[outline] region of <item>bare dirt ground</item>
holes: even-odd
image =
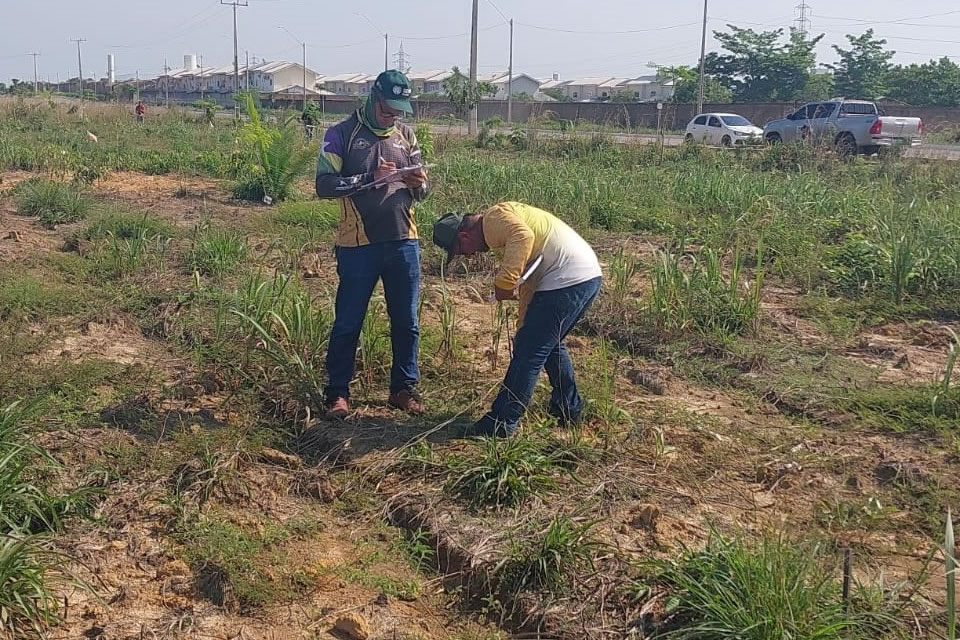
[[[361,617],[373,638],[489,638],[473,616],[458,610],[448,580],[420,574],[394,550],[398,532],[385,524],[428,529],[431,542],[466,550],[473,575],[503,558],[510,532],[562,513],[601,520],[595,529],[601,540],[629,562],[674,555],[682,548],[702,546],[714,528],[724,531],[818,531],[855,552],[857,575],[894,581],[914,576],[934,543],[927,521],[942,504],[931,502],[938,487],[955,484],[957,458],[936,438],[876,431],[851,418],[842,428],[779,410],[777,404],[742,390],[685,378],[673,362],[615,352],[602,357],[598,339],[578,334],[569,341],[585,387],[595,394],[604,387],[627,416],[608,426],[591,426],[583,436],[600,454],[524,509],[477,513],[444,489],[444,477],[410,472],[401,464],[422,435],[435,451],[457,456],[465,444],[448,439],[441,417],[430,423],[406,420],[385,407],[382,388],[364,391],[355,416],[339,425],[315,420],[291,430],[285,450],[248,451],[243,437],[257,421],[254,408],[238,402],[220,380],[197,368],[183,349],[150,332],[127,312],[98,309],[96,319],[71,315],[57,320],[48,341],[28,355],[30,366],[57,367],[97,360],[147,372],[134,402],[115,388],[101,388],[87,403],[97,418],[80,430],[54,424],[43,436],[44,446],[71,471],[68,484],[87,480],[93,468],[124,468],[127,473],[102,480],[109,488],[90,521],[78,523],[56,545],[72,558],[70,566],[93,590],[66,588],[62,594],[66,621],[50,638],[185,638],[260,639],[348,637],[333,629],[339,619]],[[800,292],[771,284],[764,297],[764,332],[786,336],[785,348],[818,348],[873,370],[878,381],[893,384],[930,382],[943,367],[949,342],[946,330],[936,322],[895,323],[862,331],[841,345],[798,312]],[[261,606],[243,605],[216,566],[189,566],[182,542],[171,532],[179,507],[168,498],[171,482],[180,482],[219,521],[270,537],[276,527],[305,530],[264,544],[259,557],[272,581],[296,595]],[[509,360],[507,339],[495,349],[490,336],[493,308],[482,301],[483,279],[454,279],[449,291],[455,300],[461,361],[443,364],[436,352],[424,352],[423,360],[437,363],[423,386],[428,404],[464,397],[459,413],[477,416]],[[271,209],[236,204],[215,181],[116,173],[94,189],[97,198],[189,228],[208,217],[222,224],[253,229]],[[597,612],[572,599],[545,600],[527,607],[534,626],[550,626],[561,637],[597,637],[627,633],[630,623],[602,570],[579,585],[604,594]],[[21,216],[6,198],[0,201],[0,270],[27,270],[41,278],[78,223],[50,231]],[[209,436],[232,452],[217,461],[225,473],[213,484],[189,476],[193,459],[204,451],[188,445]],[[329,254],[319,247],[305,252],[300,265],[310,291],[327,295],[336,275]],[[439,278],[426,276],[424,324],[437,330],[442,299]],[[922,591],[935,602],[942,599],[936,576],[930,576]],[[657,239],[633,238],[641,262]],[[30,174],[6,171],[0,188],[8,188]],[[771,375],[762,364],[741,373],[746,379]],[[266,248],[272,239],[251,232],[251,246]],[[599,242],[605,264],[619,244]],[[444,367],[459,367],[456,377],[443,378]],[[639,295],[644,285],[638,277],[630,294]]]

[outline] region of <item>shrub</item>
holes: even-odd
[[[33,178],[18,184],[14,191],[19,214],[37,217],[40,223],[47,228],[54,228],[58,225],[79,221],[85,217],[89,204],[82,192],[67,184],[40,178]]]
[[[256,105],[250,95],[244,95],[244,105],[250,120],[243,128],[243,138],[253,158],[250,176],[240,180],[234,191],[235,197],[266,202],[281,201],[289,198],[296,194],[295,183],[304,174],[315,158],[313,148],[301,147],[293,116],[277,127],[269,127],[263,123]]]

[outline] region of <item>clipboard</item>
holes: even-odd
[[[394,182],[400,181],[404,175],[431,168],[435,165],[430,164],[426,165],[416,165],[397,169],[386,176],[362,186],[356,191],[360,192],[372,189],[376,189]]]

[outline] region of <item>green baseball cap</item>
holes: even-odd
[[[457,255],[458,247],[458,235],[461,226],[466,214],[460,213],[446,213],[434,224],[433,233],[433,242],[438,246],[447,251],[447,264]]]
[[[396,70],[388,70],[379,74],[374,83],[374,88],[390,107],[408,113],[413,113],[410,97],[412,93],[410,82],[404,74]]]

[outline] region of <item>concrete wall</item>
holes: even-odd
[[[640,128],[656,128],[658,115],[655,103],[567,103],[515,102],[513,106],[514,122],[523,122],[538,118],[584,121],[633,129]],[[930,132],[960,124],[960,108],[936,107],[911,107],[885,104],[880,107],[888,115],[919,117],[924,120],[925,131]],[[749,104],[708,104],[703,107],[705,111],[727,112],[740,114],[759,126],[787,115],[798,107],[793,103],[753,103]],[[682,130],[695,115],[695,105],[679,105],[664,103],[662,117],[667,129]],[[440,118],[453,116],[455,112],[451,104],[443,100],[414,100],[415,118]],[[333,116],[352,113],[359,103],[359,96],[328,96],[322,102],[325,112]],[[493,117],[506,118],[506,101],[484,100],[478,107],[479,119],[483,121]],[[200,99],[200,93],[183,93],[170,91],[170,103],[192,103]],[[207,93],[205,97],[216,101],[225,107],[232,107],[232,93]],[[165,94],[161,91],[143,91],[143,98],[154,104],[163,104]]]

